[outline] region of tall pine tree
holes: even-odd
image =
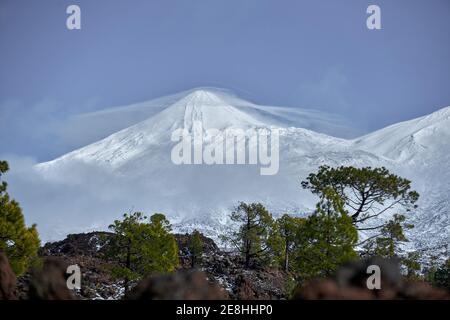
[[[175,270],[179,263],[178,254],[178,249],[175,238],[171,233],[171,228],[169,223],[163,214],[156,214],[152,215],[149,223],[147,217],[138,211],[132,214],[124,214],[123,220],[117,220],[109,227],[114,234],[110,242],[108,256],[117,262],[118,267],[113,268],[113,275],[124,280],[125,291],[129,291],[129,285],[131,280],[137,280],[156,272],[158,273],[171,272]]]
[[[228,235],[221,237],[226,241],[230,242],[240,253],[244,259],[245,268],[250,268],[256,265],[267,263],[269,256],[271,246],[270,243],[274,234],[273,231],[275,223],[271,215],[261,203],[255,203],[247,204],[241,201],[230,217],[230,219],[238,224],[238,230],[232,232]]]
[[[337,168],[332,168],[328,166],[320,166],[317,173],[312,173],[301,184],[304,189],[308,189],[315,194],[322,198],[326,190],[333,189],[344,203],[345,211],[351,217],[354,224],[360,230],[370,230],[383,228],[382,226],[370,227],[363,227],[368,220],[381,216],[389,211],[403,209],[407,212],[417,207],[416,203],[420,195],[415,191],[411,190],[411,181],[403,178],[391,173],[384,167],[379,168],[363,167],[365,168],[346,167],[342,166]]]
[[[405,229],[411,229],[415,226],[405,222],[406,218],[404,215],[394,214],[391,220],[384,224],[379,232],[373,235],[362,242],[365,255],[379,256],[387,258],[391,258],[399,255],[399,247],[401,243],[408,241],[404,232]]]
[[[191,267],[194,268],[196,267],[200,260],[203,252],[203,243],[200,232],[198,230],[194,230],[191,235],[189,243],[189,249],[191,257]]]
[[[343,208],[343,203],[333,189],[324,190],[324,196],[317,206],[316,212],[307,218],[304,224],[301,225],[297,232],[295,258],[296,267],[302,279],[306,279],[314,277],[327,277],[333,274],[340,265],[357,257],[354,247],[357,243],[358,233],[352,222],[352,218],[347,215]]]
[[[12,268],[16,275],[22,275],[37,258],[37,253],[40,246],[40,242],[37,230],[35,224],[28,228],[25,223],[23,214],[18,202],[10,198],[7,192],[7,183],[3,181],[0,185],[0,250],[4,251],[10,262]],[[0,177],[9,170],[7,161],[0,161]]]
[[[298,231],[301,226],[305,221],[305,219],[291,216],[285,213],[281,218],[277,219],[278,231],[280,235],[282,242],[281,246],[282,258],[282,266],[284,271],[287,272],[290,270],[290,256],[295,247],[295,242]]]

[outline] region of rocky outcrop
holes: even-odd
[[[351,300],[398,299],[419,300],[430,299],[450,299],[450,297],[446,291],[435,288],[424,282],[408,282],[404,280],[400,273],[400,269],[397,261],[378,258],[373,258],[351,263],[340,268],[334,278],[330,279],[317,279],[309,281],[297,287],[292,298],[301,300],[340,299]],[[380,276],[381,284],[380,289],[369,289],[366,282],[368,278],[367,268],[372,265],[378,265],[381,271]]]
[[[191,268],[191,253],[189,248],[191,240],[191,234],[175,234],[176,241],[179,249],[180,266],[184,269],[188,269]],[[203,255],[213,255],[221,251],[219,249],[213,240],[201,234],[200,237],[202,241],[203,249]]]
[[[81,289],[73,293],[78,299],[120,299],[123,295],[124,291],[121,282],[113,278],[110,274],[110,269],[114,266],[114,262],[109,261],[105,254],[108,249],[108,243],[113,233],[105,232],[89,232],[91,233],[74,234],[70,234],[63,240],[55,242],[47,243],[40,249],[40,255],[44,257],[58,257],[63,260],[68,265],[79,265],[81,272]]]
[[[43,266],[33,271],[30,278],[30,283],[29,287],[28,298],[32,300],[71,300],[75,298],[71,291],[67,288],[67,276],[66,272],[68,264],[60,258],[52,257],[44,258]]]
[[[0,249],[0,300],[12,300],[16,299],[16,276],[12,270],[8,260],[4,252]]]
[[[286,298],[286,282],[288,275],[280,270],[268,268],[245,269],[243,259],[234,253],[217,251],[212,254],[204,254],[202,260],[202,269],[213,279],[222,285],[229,293],[232,299],[269,300],[273,299],[277,300]]]
[[[32,272],[19,277],[16,289],[16,279],[4,254],[0,250],[0,299],[37,299],[41,300],[80,299],[124,299],[123,284],[110,276],[110,269],[114,266],[114,262],[108,260],[105,254],[111,233],[92,233],[72,235],[61,241],[47,244],[41,249],[43,265]],[[180,268],[175,273],[167,275],[155,275],[137,283],[127,295],[125,299],[238,299],[246,300],[265,299],[287,299],[287,283],[292,283],[291,275],[287,274],[281,270],[261,267],[249,270],[243,268],[244,264],[241,257],[233,253],[220,250],[211,239],[203,237],[204,251],[196,270],[191,269],[189,246],[190,235],[175,235],[179,246]],[[294,292],[293,299],[450,299],[447,292],[433,287],[423,282],[406,282],[399,272],[398,262],[374,258],[345,265],[339,269],[334,278],[311,280],[298,286]],[[67,289],[67,266],[77,264],[82,271],[81,290],[73,291]],[[378,265],[381,270],[381,290],[368,290],[366,283],[368,275],[367,270],[368,265]]]
[[[262,270],[255,271],[243,270],[243,273],[237,275],[234,296],[237,300],[274,300],[285,299],[286,274],[278,270],[270,269],[260,269]]]
[[[64,240],[53,242],[48,242],[41,248],[40,253],[41,256],[67,256],[71,257],[76,256],[102,257],[107,247],[108,242],[112,235],[112,233],[106,232],[89,232],[91,233],[69,234]]]
[[[203,255],[198,262],[197,271],[201,271],[207,281],[207,288],[222,288],[220,296],[235,299],[285,299],[284,291],[286,274],[277,270],[260,268],[253,270],[244,270],[242,259],[236,254],[220,250],[212,239],[201,235],[203,246]],[[124,290],[122,284],[110,276],[109,270],[114,266],[114,262],[107,259],[108,241],[112,234],[107,232],[93,232],[82,234],[73,234],[61,241],[46,244],[40,251],[42,256],[60,257],[68,264],[77,264],[82,270],[82,282],[81,289],[75,293],[78,298],[85,299],[118,299],[124,296]],[[177,286],[182,283],[191,281],[195,288],[202,281],[196,273],[191,274],[191,256],[189,248],[191,238],[190,234],[176,234],[175,237],[179,248],[180,268],[173,278],[165,278],[157,275],[154,280],[146,279],[138,286],[140,294],[147,297],[151,294],[160,297],[162,293],[157,290],[164,282],[164,286]],[[219,295],[213,291],[205,293],[200,291],[196,294],[202,296],[215,295],[218,300]],[[22,285],[22,291],[26,290],[26,285]]]
[[[230,298],[225,290],[218,285],[209,281],[203,272],[195,271],[180,271],[173,274],[156,276],[151,277],[140,282],[131,292],[127,294],[125,298],[131,300],[152,300],[156,299],[161,300],[222,300]]]

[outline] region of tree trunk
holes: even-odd
[[[250,241],[248,240],[246,240],[246,244],[245,257],[245,267],[247,270],[250,266]]]
[[[250,265],[251,247],[251,242],[249,238],[250,235],[251,223],[250,217],[248,213],[247,214],[247,223],[246,227],[245,244],[245,268],[248,269],[249,269]]]
[[[126,260],[126,267],[129,271],[131,267],[131,241],[129,238],[128,242]],[[125,276],[124,282],[124,286],[125,292],[126,294],[129,290],[129,280],[128,276]]]
[[[289,243],[290,242],[286,241],[285,246],[285,254],[284,267],[284,271],[287,272],[289,271]]]

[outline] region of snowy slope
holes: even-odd
[[[370,150],[375,153],[399,162],[407,162],[411,163],[426,164],[425,160],[437,161],[430,158],[439,157],[443,157],[447,159],[449,147],[450,135],[450,106],[439,110],[429,115],[412,120],[395,124],[355,140],[355,146],[365,150]]]
[[[414,233],[420,240],[419,245],[440,244],[446,245],[450,244],[450,124],[450,107],[446,107],[426,116],[396,124],[362,137],[354,141],[355,147],[372,152],[388,159],[393,163],[388,166],[411,180],[413,186],[420,194],[419,209],[410,221],[415,225]]]
[[[308,192],[300,189],[300,181],[320,165],[384,166],[411,180],[421,194],[420,209],[412,214],[411,219],[417,225],[410,237],[416,246],[427,247],[449,242],[450,227],[449,178],[450,130],[449,107],[428,116],[394,125],[357,139],[349,140],[320,133],[345,127],[344,122],[318,112],[256,105],[222,90],[201,88],[161,99],[161,105],[154,104],[152,113],[146,118],[103,139],[51,161],[37,165],[35,177],[40,177],[39,188],[22,191],[21,202],[31,214],[31,220],[39,223],[40,229],[46,238],[58,238],[69,232],[105,227],[123,212],[131,209],[166,213],[180,232],[198,228],[213,237],[230,226],[227,216],[237,201],[262,201],[276,214],[284,213],[307,214],[312,210],[317,199]],[[194,121],[202,122],[203,129],[215,128],[221,130],[228,128],[252,129],[259,128],[278,129],[280,133],[280,170],[276,176],[261,176],[257,165],[176,165],[171,162],[170,153],[174,143],[169,139],[174,129],[184,128],[192,132]],[[107,112],[126,112],[124,108]],[[206,139],[206,144],[214,143],[214,139]],[[145,109],[149,105],[131,108]]]
[[[154,115],[190,94],[196,91],[206,90],[207,91],[213,91],[215,95],[222,96],[236,108],[243,108],[249,113],[256,117],[270,118],[270,121],[278,120],[278,123],[295,127],[299,127],[344,138],[353,138],[359,136],[360,132],[354,128],[350,123],[338,115],[330,114],[315,110],[296,108],[289,108],[266,106],[260,106],[245,100],[239,98],[228,90],[216,88],[197,88],[147,101],[124,106],[115,107],[99,111],[77,115],[71,118],[65,126],[65,134],[70,141],[73,140],[77,146],[83,146],[102,139],[116,132],[129,127],[142,121]],[[78,131],[83,131],[83,135],[78,135]]]

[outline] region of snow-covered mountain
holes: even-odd
[[[428,116],[400,123],[353,140],[334,137],[330,134],[343,136],[348,127],[344,120],[317,111],[257,105],[239,98],[223,90],[203,88],[189,91],[146,103],[99,112],[98,116],[120,115],[127,111],[146,116],[139,123],[136,118],[133,124],[98,141],[51,161],[35,166],[36,176],[41,179],[37,188],[32,188],[20,197],[46,238],[57,238],[69,232],[105,227],[122,213],[131,209],[147,212],[164,212],[171,220],[178,231],[189,231],[195,227],[213,237],[229,227],[228,214],[237,201],[261,201],[275,214],[287,213],[304,214],[311,212],[317,199],[307,191],[301,189],[299,182],[321,165],[383,166],[413,181],[413,186],[421,195],[419,209],[411,214],[410,219],[417,226],[410,235],[413,244],[422,248],[450,243],[450,201],[448,197],[450,189],[450,108],[444,108]],[[280,134],[280,161],[278,174],[271,176],[261,176],[258,165],[176,165],[171,160],[171,150],[176,143],[171,140],[172,131],[182,127],[190,133],[196,130],[193,123],[201,123],[204,129],[276,129]],[[205,145],[216,144],[217,140],[210,136],[205,138]]]

